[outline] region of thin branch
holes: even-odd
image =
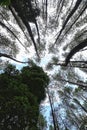
[[[48,8],[48,0],[46,0],[46,21],[47,23],[47,19],[48,15],[47,16]]]
[[[79,101],[75,98],[74,101],[84,110],[87,114],[87,111],[84,106],[81,105]]]
[[[67,67],[71,67],[75,68],[73,67],[78,68],[87,68],[87,65],[84,64],[87,64],[87,61],[70,61],[70,63],[66,66],[64,61],[57,61],[60,63],[50,63],[49,62],[48,66],[49,68],[49,63],[51,65],[51,66],[55,65],[58,66],[62,66],[66,68]]]
[[[61,11],[64,5],[65,0],[61,0],[61,6],[57,16],[57,21],[58,21]]]
[[[70,83],[71,84],[77,85],[78,86],[82,88],[83,89],[87,90],[87,84],[85,84],[74,82],[64,79],[58,77],[57,80]]]
[[[17,60],[9,55],[8,55],[4,53],[0,53],[0,57],[3,57],[8,58],[19,63],[27,63],[29,62],[24,62]]]

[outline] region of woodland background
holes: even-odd
[[[0,3],[0,58],[0,68],[1,72],[0,77],[0,85],[1,83],[0,92],[0,129],[3,130],[6,128],[9,130],[15,128],[13,129],[34,130],[48,130],[86,130],[87,128],[87,74],[86,76],[87,68],[87,46],[87,0],[24,0],[1,0]],[[50,112],[50,119],[46,121],[43,115],[40,115],[40,109],[43,109],[42,102],[45,98],[46,95],[46,100],[44,101],[44,105],[49,104],[51,109]],[[21,69],[23,70],[18,70],[15,66],[10,64],[11,63],[18,65],[19,62],[23,66],[27,65]],[[34,113],[36,115],[32,115],[31,118],[28,116],[32,111],[35,106]],[[47,123],[53,124],[47,128]],[[15,109],[19,113],[13,113]],[[33,127],[32,123],[35,123],[35,128]],[[20,110],[20,105],[24,109]],[[10,98],[9,96],[12,92],[14,96],[10,95]],[[33,101],[33,104],[28,101]],[[18,121],[19,125],[15,122]],[[10,114],[11,110],[12,112],[11,116]],[[42,122],[39,121],[42,119]]]

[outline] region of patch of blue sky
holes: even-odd
[[[43,106],[43,110],[41,112],[45,118],[47,122],[47,127],[52,124],[51,121],[50,112],[51,110],[50,105],[46,105],[48,106]],[[49,130],[48,127],[47,130]]]
[[[28,65],[28,63],[21,63],[13,61],[10,62],[14,65],[15,65],[18,70],[22,69],[23,67]],[[29,61],[26,59],[21,60],[24,62],[25,62]],[[20,59],[19,58],[19,60],[20,60]]]

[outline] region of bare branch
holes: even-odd
[[[57,80],[70,83],[71,84],[77,85],[78,86],[82,88],[83,89],[87,90],[87,84],[83,83],[85,84],[81,83],[74,82],[64,79],[58,77]]]
[[[8,55],[4,53],[0,53],[0,57],[5,57],[10,59],[19,63],[29,63],[27,62],[23,62],[15,59],[9,55]]]

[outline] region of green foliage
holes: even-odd
[[[8,6],[9,5],[11,1],[9,0],[0,0],[0,5],[2,6],[6,6],[4,5]]]
[[[22,71],[18,71],[15,66],[9,64],[5,69],[3,73],[1,74],[0,75],[0,113],[0,126],[1,130],[14,130],[22,130],[26,128],[30,130],[38,130],[37,126],[39,111],[39,104],[42,99],[45,98],[45,89],[47,82],[47,76],[41,68],[37,66],[30,67],[28,66],[23,68]],[[41,80],[39,76],[41,76],[42,79]],[[42,95],[44,96],[40,97],[42,93]],[[41,75],[39,75],[40,73],[41,71]],[[25,82],[23,81],[24,79],[25,81]],[[43,93],[44,91],[44,95]],[[39,99],[39,103],[38,101]]]
[[[49,127],[49,130],[54,130],[54,128],[51,124]]]
[[[0,107],[1,107],[0,111],[0,115],[3,115],[0,118],[0,125],[2,129],[3,130],[4,128],[9,129],[10,126],[12,128],[10,129],[18,130],[16,129],[21,130],[24,128],[25,128],[28,124],[30,129],[33,125],[34,123],[35,127],[37,123],[38,113],[39,107],[35,96],[31,93],[29,92],[28,88],[25,84],[19,83],[15,80],[13,79],[9,79],[8,77],[8,81],[9,81],[7,85],[3,89],[3,85],[0,89],[0,97],[1,95],[0,100],[1,98],[0,103]],[[2,122],[3,120],[3,124]]]
[[[14,0],[16,1],[12,0],[11,1],[11,6],[13,6],[13,7],[21,18],[23,18],[27,19],[31,22],[35,22],[35,18],[40,15],[40,11],[39,8],[36,7],[33,1],[32,3],[32,0]]]
[[[46,130],[47,128],[47,122],[45,118],[42,114],[40,114],[38,120],[38,126],[39,130]]]
[[[21,71],[22,71],[22,75],[21,73],[22,77],[23,83],[27,84],[27,86],[28,86],[30,91],[33,93],[34,93],[34,94],[38,99],[39,104],[41,101],[42,100],[45,98],[45,88],[48,84],[49,83],[49,79],[46,73],[45,74],[42,68],[35,65],[31,67],[26,66],[28,67],[24,67]]]
[[[10,75],[8,76],[12,76],[13,74],[13,76],[18,75],[19,72],[16,68],[16,66],[9,64],[8,65],[4,70],[5,74]]]

